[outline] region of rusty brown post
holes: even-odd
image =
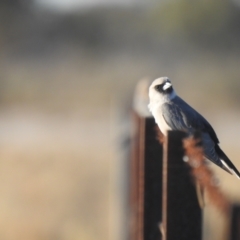
[[[160,240],[161,236],[159,228],[159,224],[161,220],[162,178],[162,147],[158,142],[155,129],[156,125],[154,119],[151,117],[142,117],[135,113],[134,114],[135,131],[132,141],[131,171],[131,176],[130,183],[131,181],[130,193],[131,199],[130,203],[131,215],[131,219],[130,240]]]
[[[140,117],[133,111],[133,120],[134,130],[131,142],[132,147],[131,152],[131,160],[130,165],[131,163],[130,176],[130,209],[131,213],[130,217],[131,219],[130,234],[129,238],[134,240],[136,239],[143,240],[143,207],[144,187],[143,180],[144,172],[143,159],[142,154],[143,156],[144,140],[144,134],[145,130],[144,127],[145,123],[145,119]]]
[[[183,160],[184,153],[182,141],[185,136],[185,133],[176,131],[170,131],[164,144],[163,171],[163,185],[162,222],[163,240],[201,240],[202,234],[202,213],[198,201],[195,186],[192,178],[189,172],[189,167]]]

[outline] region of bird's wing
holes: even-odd
[[[221,167],[223,167],[222,161],[220,160],[219,156],[216,151],[215,147],[219,145],[217,144],[215,144],[211,138],[208,133],[206,133],[202,132],[202,143],[204,151],[204,153],[205,157],[213,162],[217,165]],[[225,167],[224,169],[226,170]]]
[[[163,117],[172,130],[182,130],[191,133],[197,130],[202,131],[202,139],[205,157],[222,167],[222,163],[217,154],[215,150],[215,146],[219,143],[217,136],[210,124],[196,111],[181,99],[179,98],[171,102],[162,105],[162,113]]]
[[[223,151],[222,151],[218,145],[219,141],[215,132],[212,127],[204,117],[191,107],[179,97],[176,97],[170,102],[162,105],[162,111],[163,117],[172,130],[182,130],[186,131],[190,133],[194,131],[194,130],[198,130],[202,132],[202,141],[204,152],[205,157],[213,162],[228,172],[235,175],[240,179],[240,173]]]
[[[219,141],[215,132],[211,125],[208,122],[204,117],[195,110],[179,97],[175,97],[171,102],[166,103],[162,105],[162,113],[165,120],[168,125],[174,130],[183,130],[188,131],[197,130],[208,133],[215,144],[219,144]]]

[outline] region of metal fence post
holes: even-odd
[[[236,204],[234,205],[233,205],[231,209],[230,226],[230,233],[229,240],[240,240],[240,205]]]
[[[161,220],[162,178],[162,147],[157,139],[156,132],[156,125],[154,119],[151,117],[142,117],[135,113],[134,112],[135,133],[132,140],[131,174],[131,182],[130,193],[131,199],[130,203],[131,207],[131,219],[130,240],[160,240],[161,236],[159,228],[159,224]]]
[[[189,173],[189,166],[183,161],[184,151],[182,141],[186,133],[174,131],[170,131],[166,140],[164,143],[163,174],[163,209],[162,207],[163,214],[162,220],[163,240],[201,240],[202,234],[202,213],[198,202],[195,185],[191,176]]]

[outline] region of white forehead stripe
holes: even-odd
[[[168,88],[172,86],[172,84],[168,82],[166,82],[163,87],[163,90],[167,90]]]

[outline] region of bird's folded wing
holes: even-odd
[[[177,105],[174,103],[166,103],[162,105],[162,111],[163,117],[172,130],[181,130],[186,131],[191,134],[192,133],[197,130],[201,131],[202,133],[202,142],[204,150],[204,153],[205,157],[221,167],[222,167],[222,164],[215,150],[215,145],[219,142],[215,142],[212,138],[212,134],[210,134],[209,130],[214,132],[212,133],[216,134],[215,133],[208,121],[206,126],[206,120],[199,114],[193,109],[191,109],[187,106],[182,105],[181,108]]]
[[[223,167],[223,165],[217,153],[216,152],[215,148],[215,144],[211,138],[208,133],[202,133],[202,141],[204,152],[205,157],[216,164],[221,167]]]
[[[208,121],[200,114],[183,100],[179,97],[175,97],[171,102],[163,104],[162,107],[162,113],[165,120],[173,130],[186,130],[188,131],[193,130],[197,130],[208,133],[215,144],[218,144],[219,142],[218,138],[214,130]]]
[[[192,128],[190,124],[189,125],[189,120],[194,120],[192,116],[189,114],[187,114],[187,111],[183,111],[180,107],[173,103],[164,103],[162,106],[162,113],[163,117],[172,130],[179,130],[190,131]]]

